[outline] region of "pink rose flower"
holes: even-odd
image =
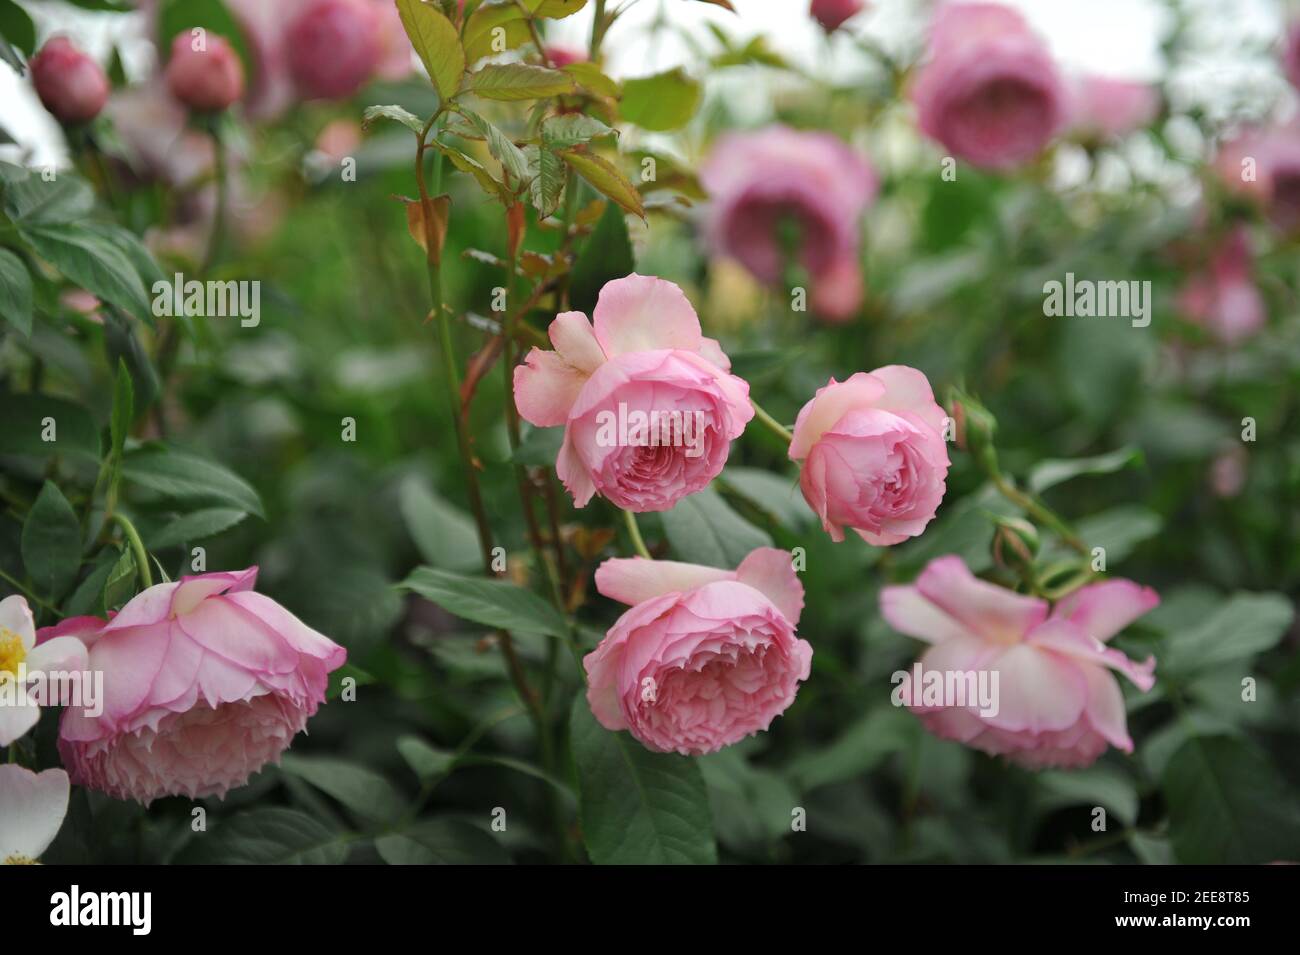
[[[55,839],[65,818],[70,798],[70,785],[67,773],[61,769],[51,769],[37,773],[14,763],[0,764],[0,865],[34,864]]]
[[[565,425],[565,434],[555,469],[579,508],[598,493],[623,509],[639,512],[668,510],[681,498],[703,489],[724,468],[732,442],[753,416],[747,382],[728,373],[731,363],[715,340],[702,336],[699,318],[679,287],[665,280],[635,274],[605,284],[594,311],[594,328],[582,312],[562,312],[549,326],[554,352],[534,348],[514,373],[514,398],[521,417],[540,427]]]
[[[1254,335],[1265,325],[1267,318],[1265,303],[1253,278],[1253,258],[1248,231],[1243,227],[1238,227],[1231,232],[1218,248],[1214,250],[1207,268],[1191,276],[1180,291],[1177,300],[1180,310],[1190,319],[1210,331],[1218,340],[1227,345],[1236,345]]]
[[[851,17],[862,11],[865,5],[863,0],[812,0],[810,14],[823,28],[828,33],[833,32]]]
[[[879,187],[875,172],[865,160],[836,137],[828,133],[797,131],[778,124],[755,132],[722,134],[700,168],[700,178],[711,197],[704,229],[706,239],[715,253],[736,259],[760,281],[772,285],[780,283],[786,262],[785,231],[793,230],[798,262],[809,272],[814,289],[826,274],[858,259],[860,220]]]
[[[912,91],[921,130],[957,157],[981,168],[1004,169],[1024,163],[1039,154],[1064,125],[1068,112],[1066,87],[1048,50],[1017,12],[995,3],[947,3],[937,11],[930,38],[930,58],[919,73]]]
[[[934,399],[929,382],[921,371],[893,364],[868,373],[858,372],[843,382],[830,381],[799,411],[789,451],[790,459],[803,463],[799,482],[805,498],[835,542],[844,540],[843,526],[851,527],[868,543],[879,546],[892,545],[920,534],[935,514],[945,492],[949,458],[943,434],[946,415]]]
[[[205,36],[203,49],[196,49],[195,40],[188,31],[182,31],[174,39],[165,75],[167,86],[174,97],[192,110],[207,112],[224,110],[240,99],[244,91],[244,72],[242,63],[232,47],[224,38],[210,32]]]
[[[183,794],[193,799],[226,793],[282,754],[324,700],[328,674],[345,663],[346,650],[304,624],[269,598],[253,591],[257,568],[239,572],[203,574],[152,587],[139,594],[108,622],[92,617],[73,618],[41,632],[41,640],[74,635],[88,646],[90,670],[104,672],[103,713],[96,718],[73,706],[64,711],[58,748],[74,783],[146,804],[162,796]]]
[[[1285,73],[1289,81],[1296,89],[1300,91],[1300,20],[1291,26],[1284,40],[1283,63]]]
[[[1230,190],[1256,200],[1265,210],[1276,228],[1288,233],[1300,232],[1300,120],[1294,120],[1287,125],[1264,130],[1249,130],[1223,146],[1215,162],[1217,171]]]
[[[610,731],[627,730],[650,750],[695,755],[713,752],[765,729],[793,703],[799,683],[809,676],[812,647],[794,633],[804,602],[803,589],[792,567],[790,553],[771,548],[754,550],[734,572],[685,563],[638,558],[605,560],[595,574],[597,588],[604,595],[632,607],[618,619],[596,649],[583,659],[589,682],[587,699],[597,720]]]
[[[344,99],[356,93],[374,74],[384,53],[381,36],[378,10],[363,0],[314,0],[286,25],[284,42],[290,73],[302,95],[309,99]]]
[[[1071,119],[1071,127],[1082,135],[1104,138],[1116,138],[1150,125],[1159,113],[1161,104],[1160,92],[1149,84],[1096,75],[1089,75],[1081,78],[1074,83]]]
[[[588,62],[588,54],[586,50],[576,47],[571,47],[558,44],[548,44],[546,51],[546,55],[552,65],[558,69],[576,63]]]
[[[87,122],[95,118],[103,108],[109,97],[110,85],[105,72],[93,59],[81,51],[67,37],[57,36],[48,41],[30,60],[29,65],[34,86],[39,98],[47,110],[63,123],[70,124]]]
[[[1119,671],[1144,692],[1154,686],[1154,657],[1139,665],[1105,642],[1160,603],[1156,592],[1120,578],[1084,586],[1050,608],[1046,601],[1016,593],[975,578],[957,555],[931,560],[913,586],[885,586],[880,597],[882,614],[894,629],[932,645],[920,658],[922,672],[990,674],[989,686],[996,685],[995,705],[926,705],[909,672],[900,688],[901,696],[930,732],[1033,769],[1091,765],[1110,744],[1128,753],[1134,748],[1126,726],[1126,710],[1118,682],[1109,670]]]

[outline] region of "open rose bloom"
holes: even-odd
[[[869,373],[856,373],[842,383],[831,379],[798,414],[789,451],[790,459],[802,462],[800,484],[804,497],[834,541],[844,541],[844,526],[852,527],[867,543],[882,546],[895,544],[920,534],[932,519],[944,495],[950,462],[943,434],[946,416],[935,400],[929,382],[921,372],[905,366],[886,366]]]
[[[40,633],[41,641],[74,635],[88,647],[90,670],[103,672],[103,712],[97,718],[74,706],[64,711],[58,748],[74,783],[147,804],[162,796],[182,794],[192,798],[226,794],[284,751],[324,700],[328,674],[344,663],[347,651],[307,626],[268,597],[254,592],[256,567],[241,572],[205,574],[151,587],[138,595],[107,623],[97,618],[73,618]]]
[[[1205,328],[1221,342],[1227,345],[1236,345],[1257,333],[1267,322],[1266,304],[1254,278],[1254,259],[1248,234],[1243,226],[1231,232],[1213,252],[1210,261],[1200,273],[1192,275],[1180,290],[1177,301],[1180,309],[1189,319]]]
[[[703,489],[724,467],[731,445],[754,415],[747,382],[729,373],[730,362],[715,340],[702,336],[699,318],[679,287],[665,280],[633,274],[606,284],[600,292],[592,324],[582,312],[562,312],[548,327],[554,351],[534,348],[514,373],[514,397],[520,416],[538,427],[565,426],[565,434],[555,469],[579,508],[598,493],[623,509],[639,512],[668,510],[681,498]]]
[[[704,236],[715,253],[737,260],[763,284],[779,284],[788,254],[792,252],[811,278],[814,309],[830,320],[842,320],[855,312],[862,295],[859,260],[861,217],[877,192],[878,180],[872,166],[836,136],[825,132],[801,131],[778,125],[752,132],[731,132],[721,135],[700,169],[701,181],[711,195]],[[789,251],[784,245],[792,237],[797,246]]]
[[[1134,747],[1127,730],[1125,703],[1114,670],[1145,692],[1154,685],[1154,657],[1139,665],[1105,643],[1160,602],[1154,590],[1117,578],[1080,588],[1052,607],[1044,600],[1018,594],[975,578],[960,557],[946,556],[930,562],[912,586],[887,586],[881,592],[881,610],[888,623],[898,631],[931,644],[920,660],[923,670],[944,673],[997,673],[996,715],[983,712],[979,704],[924,706],[908,674],[901,696],[930,732],[1030,768],[1081,767],[1092,764],[1109,745],[1131,753]]]
[[[1072,131],[1086,137],[1119,137],[1149,125],[1159,113],[1161,104],[1160,94],[1154,87],[1145,83],[1097,75],[1086,75],[1073,82],[1070,124]]]
[[[596,572],[596,586],[603,595],[631,606],[584,661],[589,680],[588,701],[597,720],[610,731],[627,730],[650,750],[695,755],[713,752],[767,728],[793,702],[799,683],[809,676],[812,647],[794,634],[804,601],[803,589],[792,567],[790,553],[762,547],[752,552],[734,571],[684,563],[639,558],[606,560]]]
[[[1016,11],[998,4],[947,2],[937,10],[930,37],[930,58],[920,70],[911,93],[921,130],[958,158],[979,167],[1005,170],[1037,157],[1069,119],[1068,90],[1045,44]]]

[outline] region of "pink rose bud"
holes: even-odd
[[[878,546],[892,545],[920,534],[934,516],[945,492],[949,459],[943,434],[946,418],[924,374],[910,367],[893,365],[867,373],[858,372],[842,383],[831,379],[798,414],[789,451],[790,459],[802,462],[800,482],[804,497],[834,541],[844,541],[844,526],[852,527],[866,542]]]
[[[1264,130],[1247,131],[1222,147],[1215,161],[1215,168],[1228,188],[1259,203],[1277,228],[1287,233],[1300,232],[1300,120],[1293,119],[1289,124]]]
[[[947,3],[937,11],[930,38],[930,58],[919,73],[912,92],[921,130],[957,157],[979,167],[1001,169],[1021,164],[1039,154],[1067,121],[1067,92],[1048,50],[1017,12],[994,3]]]
[[[878,183],[874,172],[864,159],[833,135],[819,132],[803,132],[777,125],[755,132],[722,134],[700,169],[700,179],[711,196],[704,235],[715,253],[734,258],[763,283],[780,284],[790,251],[814,281],[849,258],[856,261],[861,217],[875,195]],[[793,251],[787,247],[792,234],[797,243]]]
[[[587,700],[596,719],[609,731],[627,730],[650,750],[695,755],[710,753],[764,730],[793,703],[800,682],[808,678],[813,648],[794,633],[804,602],[804,593],[788,552],[762,547],[749,554],[735,571],[682,563],[639,558],[606,560],[594,575],[599,593],[630,606],[583,662],[588,676]]]
[[[34,86],[43,105],[61,122],[71,124],[88,122],[97,116],[107,102],[110,91],[109,81],[104,71],[93,59],[75,47],[67,37],[58,36],[49,40],[31,59],[29,65]]]
[[[522,417],[538,427],[565,426],[565,434],[555,469],[579,508],[598,493],[621,508],[637,512],[669,510],[683,497],[703,489],[724,468],[732,442],[754,415],[747,382],[729,373],[730,362],[715,340],[702,336],[699,318],[678,285],[660,279],[633,274],[604,285],[594,311],[594,327],[581,312],[560,313],[549,327],[554,352],[534,347],[514,373],[514,399]]]
[[[812,0],[810,14],[823,28],[828,33],[835,31],[847,20],[861,11],[864,7],[864,0]]]
[[[1214,251],[1208,268],[1193,274],[1184,285],[1177,298],[1179,309],[1192,321],[1203,326],[1225,345],[1233,346],[1253,336],[1265,325],[1267,318],[1265,303],[1254,279],[1253,257],[1248,233],[1244,227],[1239,227]]]
[[[224,38],[209,31],[196,35],[187,30],[180,33],[173,40],[170,59],[164,74],[168,88],[173,96],[192,110],[203,112],[212,112],[224,110],[240,99],[244,91],[244,69],[238,55]]]
[[[103,673],[102,714],[95,716],[76,706],[66,709],[60,726],[59,751],[74,782],[121,799],[134,799],[146,805],[158,797],[183,794],[192,799],[221,794],[245,784],[250,775],[281,756],[324,700],[329,673],[343,665],[347,651],[300,621],[272,600],[253,591],[257,569],[183,577],[179,582],[156,585],[137,595],[107,623],[95,617],[73,618],[40,632],[39,639],[78,636],[89,647],[89,669]]]
[[[886,586],[880,593],[881,614],[894,629],[931,645],[895,691],[898,702],[908,705],[931,733],[1033,769],[1053,767],[1078,768],[1092,764],[1109,745],[1131,753],[1134,745],[1127,731],[1125,703],[1113,670],[1123,674],[1145,693],[1154,685],[1154,657],[1138,665],[1105,642],[1160,603],[1156,592],[1127,580],[1114,579],[1082,587],[1049,608],[1047,601],[1016,593],[975,578],[959,556],[944,556],[929,563],[912,586]],[[967,686],[983,684],[988,692],[965,695],[966,699],[945,699],[939,685],[957,682]]]
[[[553,67],[560,68],[576,63],[587,62],[588,58],[587,51],[579,48],[559,45],[548,45],[546,52],[549,60]]]
[[[1075,84],[1071,123],[1072,129],[1085,136],[1101,137],[1119,137],[1149,125],[1159,113],[1161,102],[1159,92],[1149,84],[1098,76],[1086,76]]]
[[[1291,26],[1284,41],[1283,64],[1286,75],[1291,84],[1300,91],[1300,20]]]
[[[311,99],[344,99],[356,93],[375,73],[385,52],[378,9],[363,0],[311,0],[286,27],[284,42],[290,73],[302,96]]]

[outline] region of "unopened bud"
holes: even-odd
[[[289,71],[301,95],[308,99],[344,99],[353,95],[372,77],[384,52],[378,11],[363,0],[311,0],[286,28],[285,39]]]
[[[1040,539],[1036,527],[1031,523],[1021,518],[999,517],[996,521],[996,527],[992,547],[994,560],[1000,566],[1019,571],[1032,567],[1040,548]]]
[[[812,0],[810,12],[812,17],[829,33],[835,31],[846,21],[864,8],[864,0]]]
[[[53,37],[31,59],[29,64],[35,89],[42,103],[50,113],[65,124],[85,123],[95,118],[107,102],[110,90],[108,78],[101,67],[90,57],[77,48],[67,37]]]
[[[223,38],[214,34],[207,35],[201,44],[196,43],[190,31],[182,31],[173,41],[170,58],[165,75],[168,88],[174,97],[191,109],[200,112],[214,112],[224,110],[240,99],[244,91],[244,71],[242,62],[228,42]]]

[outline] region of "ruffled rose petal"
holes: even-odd
[[[999,713],[987,718],[989,723],[1002,729],[1035,733],[1068,729],[1077,722],[1088,700],[1088,686],[1080,667],[1047,651],[1023,644],[1009,647],[990,666],[1000,672],[998,692]]]
[[[749,585],[763,594],[775,605],[792,625],[797,625],[804,606],[804,588],[793,566],[792,556],[789,552],[774,548],[763,547],[756,549],[746,556],[737,568],[735,576],[739,582]]]
[[[677,285],[666,280],[635,274],[609,282],[601,289],[594,312],[595,337],[606,355],[611,358],[622,354],[663,349],[679,349],[696,353],[701,347],[702,335],[698,316],[683,292]]]
[[[860,371],[841,383],[831,379],[830,383],[818,390],[813,399],[806,404],[797,417],[789,452],[790,459],[798,461],[806,458],[812,446],[848,412],[856,407],[870,406],[884,394],[885,386],[881,381]]]
[[[539,427],[552,427],[565,424],[571,409],[589,378],[588,374],[567,363],[557,352],[533,347],[522,364],[515,367],[513,379],[514,400],[520,415],[532,424]]]

